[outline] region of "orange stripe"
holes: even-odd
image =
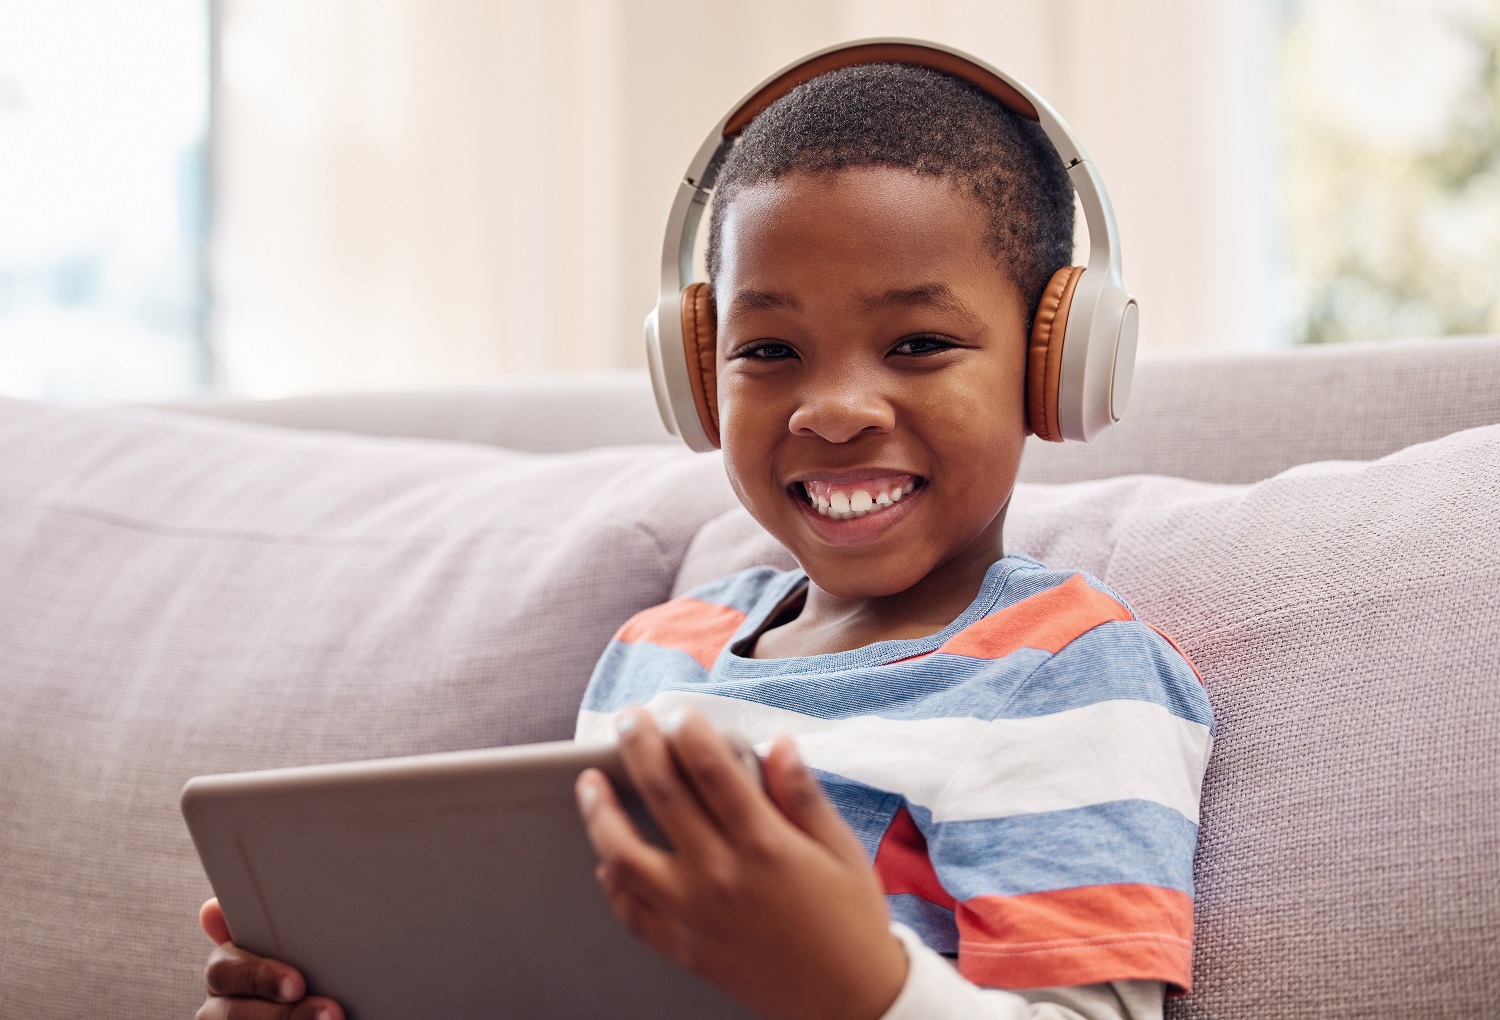
[[[917,826],[907,807],[903,805],[896,812],[878,847],[873,868],[886,894],[911,894],[950,910],[955,908],[955,900],[943,887],[930,861],[925,837]]]
[[[1132,620],[1131,614],[1118,602],[1089,585],[1081,576],[1075,575],[1061,584],[1025,599],[964,629],[940,647],[937,651],[983,659],[1000,659],[1024,647],[1056,653],[1078,637],[1102,623]]]
[[[1182,990],[1190,990],[1193,922],[1191,897],[1178,891],[1143,884],[1117,884],[1073,888],[1013,896],[980,896],[958,905],[959,970],[974,983],[993,987],[1026,988],[1096,983],[1130,979],[1161,980]]]
[[[716,659],[745,618],[745,614],[733,608],[706,602],[693,598],[679,598],[636,614],[616,634],[616,640],[627,643],[649,643],[686,652],[692,656],[707,669],[711,669]]]

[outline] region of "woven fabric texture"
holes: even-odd
[[[1089,570],[1121,593],[1144,619],[1169,633],[1201,671],[1214,707],[1218,737],[1205,784],[1197,870],[1198,896],[1194,994],[1169,1006],[1170,1017],[1284,1020],[1335,1017],[1468,1018],[1493,1015],[1500,995],[1500,609],[1500,426],[1469,430],[1371,462],[1308,464],[1253,485],[1220,485],[1147,476],[1018,489],[1007,529],[1008,545],[1054,566]],[[791,564],[785,552],[737,507],[701,529],[688,552],[675,590],[757,563]]]
[[[202,1000],[202,968],[210,945],[196,929],[196,910],[209,892],[176,805],[181,784],[193,774],[569,738],[581,693],[597,656],[626,617],[665,598],[692,531],[733,502],[717,462],[670,448],[602,450],[546,458],[477,446],[306,433],[143,411],[64,411],[0,400],[0,832],[0,1017],[190,1017]]]

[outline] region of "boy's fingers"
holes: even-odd
[[[867,867],[867,862],[863,848],[813,776],[802,762],[790,737],[781,737],[774,742],[762,765],[767,790],[775,804],[790,822],[845,861]]]
[[[649,713],[638,708],[621,713],[616,723],[623,763],[636,791],[675,849],[690,856],[700,856],[713,853],[722,843],[717,829],[681,773],[669,745]]]
[[[575,791],[589,841],[605,868],[642,894],[665,899],[672,899],[677,887],[668,854],[645,841],[621,806],[607,777],[597,769],[588,769],[581,773],[575,785]]]
[[[247,999],[217,997],[208,999],[195,1015],[195,1020],[344,1020],[345,1014],[335,1001],[324,998],[309,998],[295,1004],[287,1005]]]
[[[210,898],[201,906],[199,918],[201,928],[215,944],[223,944],[231,941],[229,930],[217,898]]]
[[[305,994],[305,983],[300,973],[287,964],[257,956],[231,943],[226,943],[218,946],[210,955],[205,974],[205,981],[210,995],[252,997],[274,1002],[291,1003],[300,1000]]]
[[[689,709],[682,712],[668,737],[674,756],[691,782],[701,804],[733,842],[745,846],[773,831],[780,821],[778,814],[727,739],[700,713]]]
[[[626,884],[608,877],[600,877],[611,908],[624,927],[649,946],[669,959],[681,963],[683,939],[680,928],[667,914],[656,907],[650,900],[638,895]]]

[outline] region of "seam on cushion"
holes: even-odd
[[[639,532],[649,539],[657,553],[661,557],[663,565],[670,568],[674,577],[680,568],[680,562],[674,564],[668,549],[668,543],[649,522],[642,521],[633,521],[626,525],[616,526]],[[716,514],[707,518],[693,529],[686,541],[682,543],[684,557],[693,539],[704,526],[721,515]]]
[[[667,587],[662,598],[662,602],[671,598],[671,591],[681,570],[681,561],[686,555],[687,549],[691,542],[692,536],[683,545],[683,556],[674,562],[673,558],[668,552],[664,541],[654,528],[643,522],[633,522],[627,526],[615,525],[622,530],[633,531],[642,535],[647,539],[658,558],[663,573],[667,575]]]

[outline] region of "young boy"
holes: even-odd
[[[598,664],[579,717],[580,739],[618,735],[630,774],[675,848],[665,853],[640,838],[602,774],[581,775],[577,791],[607,897],[622,921],[654,948],[768,1018],[1160,1017],[1167,988],[1187,988],[1191,975],[1192,875],[1198,796],[1212,736],[1208,703],[1190,664],[1098,581],[1004,552],[1002,529],[1026,434],[1024,367],[1031,320],[1050,277],[1071,255],[1072,191],[1056,154],[1039,130],[970,85],[937,70],[875,63],[816,76],[771,105],[746,129],[718,178],[708,257],[717,317],[718,414],[726,471],[741,502],[797,558],[801,571],[747,570],[629,620]],[[336,1007],[301,999],[297,972],[234,948],[211,900],[203,925],[216,942],[203,1017],[341,1016]],[[761,788],[738,764],[720,729],[769,745]]]

